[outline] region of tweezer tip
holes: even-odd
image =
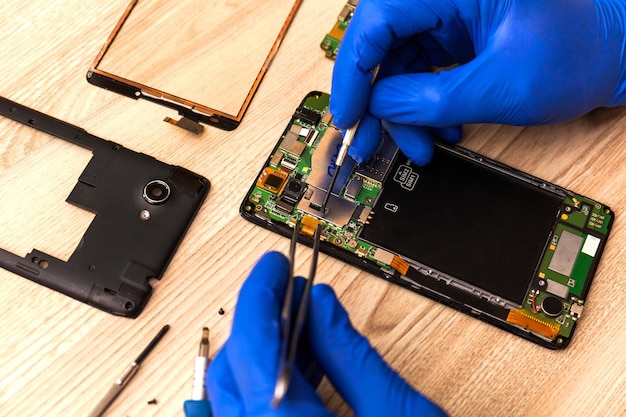
[[[326,193],[321,206],[320,211],[322,214],[322,216],[324,216],[326,212],[326,208],[330,195],[330,188]],[[331,184],[334,183],[334,180],[331,180]]]

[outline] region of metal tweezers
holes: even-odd
[[[319,251],[321,227],[317,225],[313,239],[313,252],[309,275],[304,288],[294,321],[293,313],[295,309],[292,305],[294,301],[295,281],[294,272],[295,252],[300,226],[300,219],[295,224],[291,242],[289,255],[290,265],[289,279],[281,312],[281,331],[282,341],[280,355],[280,366],[271,406],[277,408],[287,392],[295,362],[298,342],[304,326],[306,319],[310,296],[310,292],[315,275]]]

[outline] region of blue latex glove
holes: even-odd
[[[212,417],[212,411],[211,404],[209,400],[188,400],[183,403],[183,408],[185,417]]]
[[[406,155],[419,165],[428,162],[433,154],[432,134],[453,142],[460,140],[462,123],[497,123],[517,125],[537,125],[570,120],[599,107],[625,104],[625,50],[626,0],[361,0],[345,34],[334,68],[330,109],[339,128],[349,128],[362,116],[362,121],[349,154],[361,162],[374,152],[380,140],[381,122]],[[377,82],[370,88],[371,69],[381,64]],[[432,67],[455,66],[438,72],[431,72]]]
[[[315,392],[315,386],[303,376],[301,362],[294,371],[288,392],[276,411],[270,407],[279,366],[280,338],[279,316],[289,271],[288,260],[281,253],[271,252],[261,258],[242,287],[236,309],[231,335],[210,366],[206,381],[215,416],[297,416],[301,417],[332,416]],[[346,312],[331,289],[325,285],[315,285],[312,289],[308,323],[301,347],[310,348],[313,358],[358,417],[407,416],[437,417],[446,415],[440,408],[414,390],[389,367],[370,345],[351,325]]]

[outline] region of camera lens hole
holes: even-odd
[[[165,203],[169,199],[171,192],[170,186],[164,181],[160,180],[153,180],[148,183],[144,188],[143,193],[143,197],[148,203],[156,205]]]

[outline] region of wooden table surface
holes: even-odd
[[[107,413],[111,416],[183,416],[182,403],[190,397],[193,362],[203,325],[211,328],[211,356],[223,344],[229,333],[238,289],[257,258],[269,248],[287,252],[288,240],[245,221],[238,214],[238,205],[301,99],[310,90],[329,91],[333,62],[325,58],[318,44],[333,25],[344,2],[340,0],[305,0],[240,127],[231,132],[208,127],[197,137],[161,121],[166,116],[177,117],[175,112],[146,101],[130,99],[87,84],[84,75],[127,4],[127,0],[94,1],[64,0],[3,1],[0,40],[0,95],[81,127],[94,134],[172,164],[181,165],[206,176],[212,183],[211,191],[143,313],[135,320],[112,316],[4,270],[0,270],[0,416],[80,416],[88,413],[120,374],[165,323],[172,328]],[[550,351],[321,254],[317,278],[332,285],[349,311],[354,324],[407,380],[455,416],[626,416],[626,288],[625,284],[626,198],[626,110],[605,108],[572,122],[548,127],[466,126],[463,146],[610,205],[616,213],[616,221],[572,344],[564,351]],[[64,202],[90,157],[91,153],[0,117],[0,246],[23,257],[34,248],[67,260],[94,216]],[[326,382],[318,392],[337,415],[351,415],[347,406]],[[295,270],[306,272],[308,252],[303,248]]]

